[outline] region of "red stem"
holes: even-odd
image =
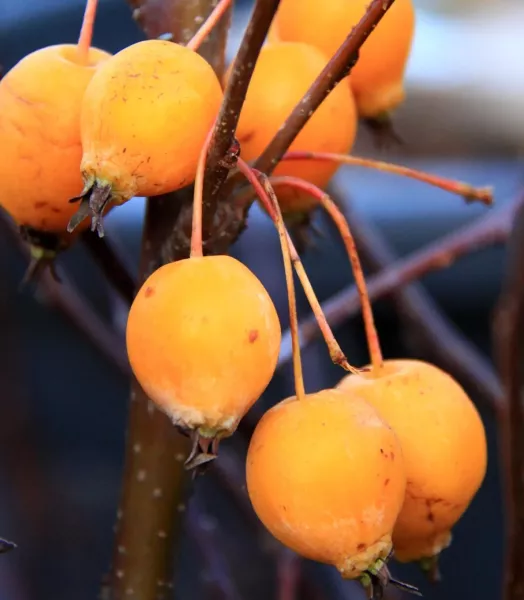
[[[373,312],[361,263],[355,241],[345,217],[327,194],[315,185],[300,178],[283,176],[271,178],[271,183],[275,186],[284,186],[305,192],[319,202],[329,215],[339,231],[345,245],[351,264],[360,299],[370,356],[374,371],[378,371],[382,367],[383,361],[379,338],[374,321]]]
[[[89,52],[91,45],[95,19],[97,10],[98,0],[87,0],[85,8],[82,26],[78,42],[78,62],[83,65],[87,64]]]
[[[303,151],[292,151],[285,154],[282,159],[287,161],[300,160],[314,160],[335,162],[354,166],[358,166],[398,175],[417,180],[430,185],[461,196],[468,201],[479,201],[490,206],[493,202],[493,196],[491,188],[486,187],[482,188],[476,188],[468,184],[458,181],[451,180],[417,170],[411,168],[382,161],[348,155],[344,155],[335,153]]]
[[[187,44],[188,48],[196,52],[200,46],[208,36],[229,8],[232,3],[232,0],[220,0],[217,5],[198,31],[195,34]]]

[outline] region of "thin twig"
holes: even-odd
[[[285,154],[282,160],[289,161],[304,160],[333,162],[346,165],[362,167],[374,170],[397,175],[419,181],[463,197],[468,202],[477,201],[490,206],[493,202],[493,193],[491,188],[487,187],[477,188],[466,183],[452,180],[404,166],[368,158],[324,152],[291,151]]]
[[[385,295],[399,292],[402,287],[434,269],[442,268],[449,265],[461,256],[493,244],[504,242],[507,237],[515,207],[513,203],[508,204],[405,258],[398,260],[378,274],[368,278],[368,290],[371,299],[375,300]],[[496,408],[500,403],[500,387],[487,361],[478,362],[471,344],[461,338],[454,329],[443,319],[436,320],[438,312],[436,306],[427,304],[427,300],[413,297],[409,299],[409,307],[412,317],[420,310],[421,317],[415,317],[417,323],[425,328],[424,336],[438,347],[442,347],[442,353],[452,357],[462,366],[466,360],[488,369],[484,373],[475,366],[472,370],[468,368],[470,382],[475,382],[475,388],[479,387],[479,381],[483,381],[486,386],[483,390],[491,405]],[[359,310],[359,299],[357,290],[353,285],[335,295],[322,306],[332,328],[339,325]],[[379,247],[385,243],[379,234],[356,217],[351,211],[346,211],[346,217],[359,244],[365,239],[368,254],[373,252],[372,247]],[[301,343],[304,347],[320,334],[314,317],[310,316],[300,324]],[[291,357],[289,336],[286,332],[283,336],[282,350],[278,365],[288,362]],[[380,258],[381,262],[388,264],[383,259],[385,252]],[[464,352],[464,357],[460,359],[459,351]],[[403,307],[408,305],[404,298]],[[447,343],[443,344],[445,338]]]
[[[293,141],[315,111],[335,86],[348,75],[357,61],[359,50],[393,4],[395,0],[372,0],[369,5],[364,15],[345,40],[297,105],[291,114],[258,159],[254,162],[254,167],[263,172],[270,175]]]
[[[524,337],[524,201],[516,216],[509,243],[509,257],[506,278],[496,314],[493,331],[496,344],[496,353],[504,385],[503,421],[499,437],[504,468],[506,495],[506,553],[504,578],[502,596],[505,600],[524,600],[524,404],[523,390],[524,386]]]
[[[231,72],[224,94],[224,99],[214,129],[208,153],[204,192],[204,229],[209,230],[214,213],[219,191],[234,163],[230,164],[224,160],[234,143],[237,124],[251,78],[261,49],[274,16],[281,0],[257,0],[232,67]]]
[[[231,7],[233,0],[220,0],[204,23],[187,44],[188,48],[196,52],[205,39],[206,39],[217,24],[224,15]]]

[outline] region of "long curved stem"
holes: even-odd
[[[79,63],[85,65],[88,61],[89,52],[91,45],[95,19],[98,4],[98,0],[87,0],[83,20],[82,26],[78,42],[78,59]]]
[[[294,245],[289,235],[286,231],[291,258],[294,267],[305,293],[320,330],[328,347],[332,361],[346,370],[353,373],[359,373],[358,369],[350,365],[338,343],[326,319],[320,304],[303,266],[302,262]],[[273,205],[278,202],[268,178],[261,172],[253,169],[240,158],[238,164],[238,169],[246,178],[252,186],[274,223],[278,218]]]
[[[194,185],[193,204],[192,229],[191,237],[190,254],[191,257],[203,257],[202,226],[203,200],[204,176],[208,150],[213,130],[210,130],[200,152]]]
[[[284,186],[299,190],[306,193],[315,199],[327,212],[338,229],[343,240],[351,263],[354,276],[360,299],[369,351],[372,364],[374,371],[379,370],[383,363],[383,359],[379,339],[374,320],[373,312],[361,263],[355,241],[348,224],[344,216],[330,197],[322,190],[316,186],[300,178],[283,176],[270,179],[271,185],[280,187]]]
[[[300,343],[298,333],[298,322],[293,275],[293,264],[290,250],[289,239],[280,208],[277,200],[267,195],[273,209],[274,220],[279,236],[284,264],[289,309],[291,338],[292,342],[293,356],[293,366],[295,385],[295,391],[296,397],[300,400],[306,396],[305,391],[301,358]],[[246,162],[239,159],[239,169],[246,177],[251,182],[257,179],[257,173],[253,172]]]
[[[444,178],[407,167],[386,162],[366,158],[334,153],[301,151],[290,151],[283,156],[282,161],[305,160],[326,161],[372,169],[413,179],[461,196],[468,202],[478,201],[490,206],[493,202],[493,195],[490,187],[477,188],[465,183]]]

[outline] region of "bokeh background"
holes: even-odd
[[[127,376],[112,364],[37,292],[17,289],[27,265],[14,242],[0,228],[0,534],[19,543],[19,549],[0,558],[0,600],[88,600],[97,596],[101,578],[109,564],[123,458],[129,384]],[[493,185],[499,205],[511,200],[524,183],[524,74],[522,66],[524,43],[518,23],[524,20],[522,0],[414,0],[419,9],[416,38],[407,76],[408,99],[396,116],[396,126],[406,143],[401,147],[378,151],[366,130],[360,133],[355,152],[392,160],[479,185]],[[415,568],[393,565],[394,574],[420,586],[426,599],[499,599],[503,559],[503,509],[493,415],[479,404],[489,435],[490,463],[485,483],[456,530],[454,544],[442,557],[443,581],[435,588],[426,583]],[[482,206],[462,204],[459,199],[416,182],[362,170],[343,168],[335,178],[356,211],[379,229],[398,255],[406,254],[490,210]],[[199,523],[204,536],[217,546],[234,576],[237,591],[228,597],[252,600],[275,599],[275,572],[259,533],[212,474],[197,481],[194,494],[207,517]],[[450,318],[487,357],[492,357],[491,320],[503,273],[505,248],[492,248],[466,258],[444,271],[424,277],[421,283]],[[76,41],[83,12],[83,0],[0,0],[0,62],[6,70],[30,51],[49,44]],[[233,250],[262,280],[274,298],[285,327],[288,319],[278,240],[267,217],[253,209],[247,230]],[[83,248],[79,245],[59,259],[59,268],[70,277],[101,316],[123,338],[126,313]],[[305,264],[320,298],[326,299],[352,281],[343,249],[328,223],[318,216],[318,226],[326,234],[305,256]],[[124,0],[101,0],[94,40],[96,45],[112,52],[143,38]],[[216,573],[203,567],[202,548],[191,535],[185,537],[178,569],[179,599],[204,600],[222,597],[212,584]],[[143,200],[137,198],[108,216],[107,235],[118,241],[133,269],[137,263],[143,215]],[[392,305],[386,300],[377,303],[377,318],[386,356],[424,356],[420,350],[407,344]],[[302,585],[296,599],[319,598],[334,600],[362,597],[357,587],[339,581],[327,567],[306,564],[321,593],[315,596],[311,587]],[[341,373],[331,364],[323,343],[317,342],[304,353],[307,390],[312,391],[335,384]],[[351,362],[361,364],[367,360],[360,319],[353,319],[335,331]],[[292,392],[291,371],[282,369],[259,404],[268,406]],[[229,50],[232,57],[251,8],[251,2],[237,0]],[[247,443],[240,437],[224,444],[225,451],[242,457]],[[302,296],[299,300],[302,315],[309,314]]]

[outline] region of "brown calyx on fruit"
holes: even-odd
[[[192,471],[193,477],[204,473],[210,463],[218,457],[218,450],[221,437],[218,433],[212,437],[206,437],[198,430],[191,430],[178,425],[179,431],[190,438],[192,442],[191,450],[184,464],[186,470]]]
[[[30,251],[30,262],[28,267],[20,284],[20,289],[24,288],[28,284],[37,280],[41,274],[48,270],[55,281],[60,282],[60,278],[57,273],[55,267],[55,259],[58,254],[69,246],[69,242],[66,236],[54,233],[39,230],[26,226],[19,226],[20,237],[28,244]]]
[[[365,591],[368,600],[379,600],[383,598],[385,589],[391,585],[405,592],[418,596],[423,596],[416,587],[396,579],[392,577],[390,572],[387,566],[387,562],[394,551],[390,550],[386,557],[381,557],[377,559],[360,575],[359,580]],[[367,550],[368,553],[376,544]]]
[[[83,190],[80,195],[68,201],[71,203],[80,202],[79,210],[71,217],[66,230],[71,234],[85,218],[91,218],[91,231],[97,231],[99,237],[104,237],[104,231],[102,219],[103,215],[108,208],[112,199],[112,186],[109,182],[90,177],[86,182]]]

